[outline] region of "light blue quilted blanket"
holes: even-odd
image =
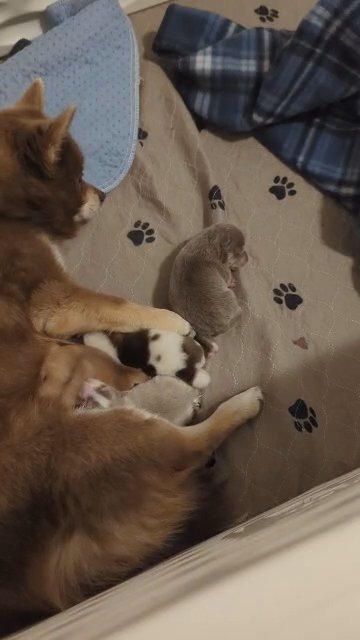
[[[127,173],[132,163],[136,146],[138,127],[138,97],[139,81],[137,45],[131,24],[116,0],[60,0],[46,9],[46,19],[49,30],[37,38],[27,47],[0,66],[0,108],[11,104],[19,97],[32,80],[39,76],[44,79],[46,91],[46,110],[49,115],[57,114],[70,104],[76,104],[78,108],[70,130],[85,154],[85,179],[107,193],[115,187]]]

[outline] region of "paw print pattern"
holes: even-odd
[[[147,222],[142,223],[142,220],[137,220],[134,225],[134,228],[128,232],[127,236],[134,246],[141,246],[144,242],[151,243],[155,241],[155,232],[153,228],[149,228],[149,223]]]
[[[298,347],[304,350],[308,350],[309,348],[308,342],[304,336],[302,336],[297,339],[292,341],[293,344]]]
[[[148,132],[145,130],[139,127],[138,130],[138,140],[140,144],[143,148],[144,144],[144,142],[148,137]]]
[[[215,210],[215,209],[219,208],[223,211],[225,211],[225,204],[224,200],[222,196],[221,190],[218,185],[214,185],[210,190],[208,196],[210,202],[211,208]]]
[[[275,19],[278,19],[279,15],[279,14],[278,10],[274,9],[270,9],[264,5],[262,5],[255,9],[255,13],[259,16],[260,21],[263,23],[270,22],[274,22]]]
[[[281,178],[280,176],[276,176],[273,181],[273,185],[269,188],[269,192],[272,194],[280,201],[284,199],[288,196],[293,196],[297,193],[294,188],[295,184],[293,182],[289,182],[287,177],[285,176]]]
[[[305,432],[312,433],[314,428],[318,428],[318,424],[316,412],[312,407],[307,405],[307,404],[304,400],[299,398],[295,402],[294,404],[290,406],[288,410],[290,414],[294,420],[294,425],[296,429],[300,432]]]
[[[274,288],[273,291],[274,296],[273,298],[274,302],[280,305],[285,304],[288,309],[293,311],[297,309],[297,307],[303,303],[303,299],[297,292],[295,285],[291,283],[286,284],[284,283],[280,283],[279,288]]]

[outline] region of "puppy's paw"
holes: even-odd
[[[205,389],[210,383],[211,378],[210,377],[209,373],[203,369],[199,369],[196,373],[192,382],[192,386],[197,389],[202,390],[200,389]]]
[[[203,337],[200,335],[196,334],[195,339],[201,346],[203,349],[205,356],[206,359],[208,359],[218,352],[219,348],[216,342],[207,338]]]
[[[78,401],[77,406],[83,410],[91,410],[98,409],[105,410],[111,407],[114,394],[112,388],[97,379],[89,379],[84,382]]]
[[[210,358],[216,354],[219,350],[218,344],[217,343],[213,341],[209,341],[209,350],[207,354],[207,357]]]

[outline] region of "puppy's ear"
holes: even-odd
[[[239,266],[241,267],[245,266],[248,261],[248,255],[246,251],[244,250],[241,254],[239,260]]]
[[[17,146],[19,155],[22,156],[27,165],[29,165],[48,176],[52,175],[56,162],[60,156],[61,148],[73,118],[76,110],[76,106],[70,106],[61,114],[55,118],[51,119],[47,119],[29,128],[17,131]]]
[[[15,103],[14,108],[32,108],[43,112],[44,100],[44,84],[42,78],[37,78],[28,88],[24,93],[20,99]]]

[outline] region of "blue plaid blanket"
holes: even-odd
[[[247,29],[216,14],[173,4],[168,8],[153,45],[154,52],[168,58],[170,69],[175,72],[174,82],[189,109],[207,123],[230,132],[250,132],[285,163],[300,173],[321,190],[336,199],[357,216],[360,212],[360,0],[320,0],[300,24],[295,32],[258,28]]]

